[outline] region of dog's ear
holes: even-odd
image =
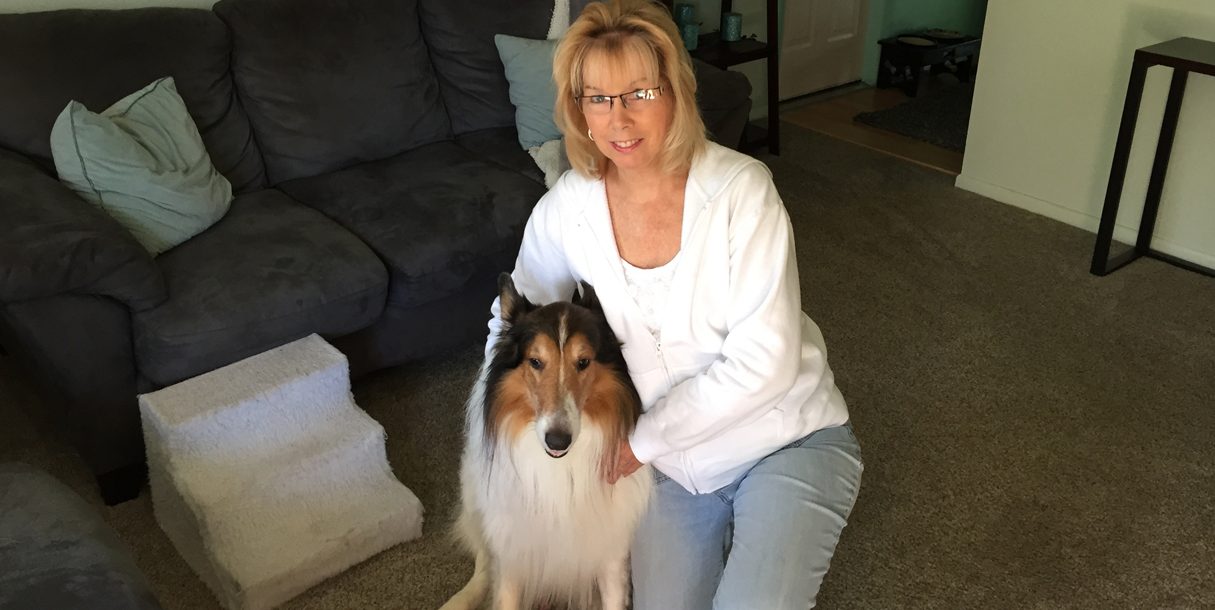
[[[603,310],[593,286],[585,281],[580,281],[581,294],[576,290],[572,299],[572,303],[602,314]]]
[[[522,296],[517,290],[510,274],[504,272],[499,275],[498,280],[500,310],[502,319],[512,325],[523,315],[535,309],[535,305]]]

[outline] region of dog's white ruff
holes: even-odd
[[[383,428],[355,404],[350,393],[348,366],[344,356],[316,334],[139,398],[155,518],[184,558],[227,608],[255,609],[275,607],[325,579],[389,547],[421,535],[422,507],[417,497],[393,476],[386,458]]]
[[[653,488],[653,475],[647,466],[612,485],[603,482],[598,460],[605,440],[601,431],[584,421],[578,437],[566,455],[556,460],[545,453],[534,430],[525,429],[513,447],[504,438],[497,447],[494,462],[489,462],[481,416],[486,371],[483,367],[468,403],[466,413],[466,442],[462,465],[462,509],[456,532],[477,556],[477,570],[468,586],[444,606],[443,610],[475,608],[494,580],[503,576],[520,583],[522,600],[528,603],[537,591],[551,592],[581,608],[589,607],[597,581],[613,568],[624,569],[633,534]],[[626,569],[617,579],[624,585],[622,605],[628,598]]]

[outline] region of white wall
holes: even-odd
[[[1101,212],[1134,49],[1181,36],[1215,40],[1215,3],[1210,0],[993,0],[989,5],[963,169],[956,186],[1095,232]],[[1215,77],[1191,73],[1182,109],[1153,242],[1153,248],[1215,269]],[[1158,67],[1148,72],[1115,238],[1124,243],[1134,243],[1172,71]]]
[[[192,8],[209,8],[218,0],[0,0],[0,13],[16,13],[80,8],[113,9],[152,6],[185,7]]]

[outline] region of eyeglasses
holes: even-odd
[[[610,113],[614,98],[620,99],[624,108],[633,108],[639,110],[649,105],[663,93],[663,86],[652,88],[646,88],[616,95],[600,95],[600,94],[576,96],[574,100],[578,101],[584,114],[601,115]]]

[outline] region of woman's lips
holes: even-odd
[[[612,147],[619,152],[623,152],[626,153],[636,149],[644,139],[630,139],[632,140],[615,141],[611,142]]]

